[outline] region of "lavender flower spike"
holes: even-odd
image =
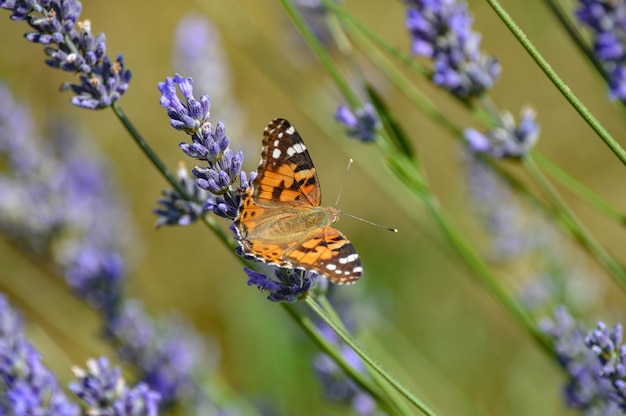
[[[127,89],[131,76],[131,72],[125,69],[122,54],[113,63],[106,54],[106,46],[104,33],[94,37],[91,31],[91,24],[90,20],[78,21],[82,8],[81,2],[77,0],[0,0],[0,7],[12,11],[11,20],[25,20],[36,31],[27,33],[25,37],[29,42],[44,44],[44,51],[49,59],[45,61],[47,65],[72,73],[79,73],[80,84],[63,84],[62,89],[70,89],[76,94],[71,100],[72,104],[87,109],[99,109],[108,107],[120,98]]]
[[[159,217],[156,223],[157,228],[164,225],[178,225],[185,226],[193,223],[203,216],[207,210],[205,202],[212,197],[210,193],[195,185],[197,184],[190,177],[187,169],[183,162],[180,162],[177,170],[178,178],[182,187],[187,191],[188,195],[192,196],[193,201],[188,201],[174,189],[163,191],[164,198],[158,200],[158,204],[163,206],[152,211]]]
[[[369,142],[374,141],[375,135],[381,124],[378,115],[373,107],[370,103],[366,103],[364,106],[358,109],[353,113],[347,106],[343,105],[338,107],[335,117],[336,120],[347,127],[347,135],[358,139],[364,142]]]
[[[42,415],[79,416],[79,407],[68,400],[65,394],[50,371],[43,366],[39,354],[35,349],[25,338],[22,332],[22,322],[20,316],[11,309],[5,296],[0,293],[0,393],[0,415]]]
[[[504,112],[500,119],[500,126],[493,129],[484,134],[472,129],[467,129],[464,134],[469,146],[470,150],[477,153],[485,153],[497,158],[520,158],[528,154],[537,141],[539,136],[540,128],[535,119],[536,115],[533,109],[527,107],[522,110],[520,123],[516,127],[514,117],[509,112]]]
[[[487,56],[480,51],[480,35],[472,31],[472,16],[468,13],[465,1],[449,0],[407,0],[408,9],[407,13],[406,24],[412,36],[412,50],[415,55],[424,56],[433,60],[433,67],[432,82],[446,89],[459,98],[465,100],[482,95],[487,89],[491,88],[500,75],[501,67],[495,58]]]
[[[614,100],[626,100],[626,45],[624,39],[626,39],[626,4],[622,1],[592,0],[579,0],[579,7],[576,11],[576,15],[579,21],[589,27],[592,31],[594,52],[602,64],[609,78],[609,97]]]
[[[597,355],[601,368],[598,375],[610,381],[614,390],[609,393],[609,398],[617,404],[623,412],[626,411],[626,345],[622,344],[623,340],[623,329],[621,325],[617,323],[611,330],[602,322],[598,322],[597,328],[589,333],[585,338],[586,345]]]
[[[219,121],[215,127],[209,120],[210,114],[210,101],[208,95],[202,95],[198,101],[193,97],[192,79],[175,74],[173,78],[168,78],[163,82],[159,83],[158,87],[162,94],[160,101],[162,106],[166,109],[170,118],[170,125],[174,128],[182,131],[191,136],[192,143],[180,143],[181,150],[188,156],[207,163],[204,166],[196,165],[192,171],[198,186],[216,196],[209,199],[205,206],[216,214],[234,220],[239,205],[240,197],[248,184],[247,176],[241,170],[243,159],[243,152],[234,153],[230,147],[230,139],[226,134],[225,125]],[[177,85],[184,98],[184,104],[177,96]],[[239,178],[240,184],[239,189],[233,189],[233,184]]]
[[[129,389],[121,375],[119,368],[110,368],[107,357],[101,357],[97,360],[92,359],[87,361],[87,371],[77,367],[72,368],[73,374],[78,378],[78,382],[70,383],[70,390],[87,405],[87,414],[125,416],[158,416],[158,403],[160,399],[160,394],[149,389],[147,385],[143,383],[138,384],[135,388]]]
[[[591,344],[590,339],[582,325],[575,321],[564,306],[555,309],[553,320],[545,320],[540,324],[542,331],[550,336],[553,340],[553,345],[557,360],[567,373],[569,377],[564,389],[565,401],[569,407],[583,411],[585,415],[599,415],[616,416],[623,414],[614,399],[615,391],[610,380],[602,376],[603,366],[592,349],[587,346]]]

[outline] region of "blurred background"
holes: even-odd
[[[563,374],[476,281],[421,206],[411,198],[384,165],[375,148],[346,137],[333,115],[344,99],[291,24],[279,3],[271,1],[84,1],[81,19],[91,19],[93,33],[105,32],[109,57],[121,53],[134,78],[119,104],[144,137],[173,171],[180,159],[193,166],[177,147],[188,138],[170,127],[156,84],[177,72],[195,77],[195,94],[210,93],[212,121],[224,120],[233,149],[245,151],[244,171],[257,169],[263,128],[276,116],[290,120],[303,136],[321,179],[325,205],[333,205],[349,158],[355,159],[338,206],[348,213],[400,230],[396,235],[343,216],[338,226],[353,242],[363,261],[365,275],[355,286],[335,288],[341,297],[356,300],[356,335],[363,345],[387,368],[441,414],[545,415],[568,414],[562,399]],[[127,251],[129,293],[145,301],[146,309],[155,314],[174,310],[188,318],[215,347],[216,374],[248,399],[268,402],[280,414],[349,414],[349,409],[325,401],[311,363],[317,350],[279,306],[248,285],[239,260],[204,226],[154,228],[156,201],[169,186],[138,149],[111,111],[87,111],[69,105],[70,93],[59,93],[59,84],[72,80],[71,75],[45,67],[43,49],[22,39],[28,25],[10,21],[8,12],[1,12],[0,78],[10,86],[17,100],[30,107],[42,136],[50,120],[70,120],[111,162],[109,175],[115,180],[132,219],[132,243]],[[505,186],[499,204],[508,214],[504,226],[510,238],[532,241],[530,250],[503,255],[494,244],[484,209],[488,201],[477,204],[472,194],[473,172],[463,145],[412,106],[357,50],[358,69],[342,58],[327,33],[319,29],[348,78],[356,81],[360,71],[382,93],[421,155],[428,178],[446,213],[498,271],[506,288],[523,299],[546,274],[558,274],[566,285],[562,296],[590,327],[599,319],[611,324],[624,321],[624,296],[605,273],[563,232]],[[613,204],[626,210],[622,165],[559,94],[484,1],[469,1],[476,31],[482,33],[482,49],[499,59],[504,73],[490,95],[499,108],[508,110],[517,118],[523,105],[535,107],[542,134],[536,149]],[[66,383],[70,378],[68,367],[104,353],[114,356],[112,348],[98,337],[99,318],[69,291],[61,278],[53,278],[4,240],[0,238],[0,289],[25,315],[30,339],[43,353],[44,362]],[[608,100],[605,86],[562,31],[541,1],[502,3],[566,82],[623,146],[624,117]],[[187,74],[176,63],[175,39],[180,21],[191,16],[203,16],[215,30],[215,47],[223,51],[202,63],[206,74]],[[345,7],[402,51],[410,52],[410,39],[404,23],[406,8],[402,2],[345,1]],[[593,233],[623,262],[624,231],[565,191],[563,196]],[[480,128],[469,112],[426,80],[406,71],[418,86],[457,124]],[[212,64],[223,79],[217,86],[209,77]],[[536,318],[550,315],[551,305],[543,306]],[[227,230],[229,222],[216,219]]]

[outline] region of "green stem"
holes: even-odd
[[[303,37],[309,46],[333,79],[347,100],[351,107],[356,108],[361,107],[361,101],[352,89],[344,77],[338,70],[337,66],[326,52],[321,44],[317,40],[315,36],[290,0],[280,0],[280,1],[291,20]]]
[[[558,75],[534,46],[507,12],[502,7],[497,0],[487,0],[495,12],[527,51],[555,86],[580,115],[620,160],[626,166],[626,152],[591,113]]]
[[[624,289],[626,289],[626,272],[623,268],[597,240],[593,236],[580,221],[543,174],[534,161],[532,156],[529,155],[523,159],[525,167],[534,180],[542,189],[549,198],[554,207],[557,211],[564,223],[573,234],[596,259],[598,262],[614,276]]]
[[[463,239],[461,235],[451,224],[442,211],[437,201],[431,196],[421,197],[421,199],[444,233],[449,240],[451,244],[466,263],[472,269],[491,295],[509,312],[522,328],[526,330],[543,350],[548,356],[553,356],[553,350],[549,341],[537,328],[533,319],[519,303],[506,293],[493,273],[491,269],[485,262],[480,255],[473,250],[470,244]]]
[[[610,203],[604,200],[587,188],[549,160],[537,152],[533,151],[532,156],[535,162],[563,185],[583,200],[590,204],[594,207],[622,225],[626,225],[626,216]]]
[[[346,362],[339,352],[336,347],[323,337],[312,320],[296,310],[292,304],[282,303],[281,305],[285,310],[301,328],[322,351],[330,356],[337,364],[360,388],[369,393],[371,397],[391,414],[398,414],[397,410],[395,410],[378,389],[375,385],[360,372]],[[310,298],[307,296],[307,303]]]
[[[381,376],[379,372],[373,371],[371,367],[365,367],[369,372],[369,374],[378,386],[389,398],[389,400],[393,402],[402,414],[411,415],[412,413],[411,409],[407,406],[400,396],[397,390],[390,386]],[[329,314],[331,319],[338,323],[344,331],[348,332],[339,315],[334,308],[329,300],[323,293],[315,297],[324,310]]]
[[[350,336],[340,325],[336,323],[324,309],[311,297],[307,297],[306,302],[309,307],[326,323],[330,326],[337,335],[361,357],[361,359],[376,371],[403,396],[426,415],[433,416],[437,414],[434,411],[418,398],[409,390],[399,382],[373,358],[358,344]]]

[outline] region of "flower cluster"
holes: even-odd
[[[313,272],[306,271],[287,268],[272,268],[276,279],[272,279],[261,273],[244,266],[244,270],[248,277],[248,286],[256,285],[259,290],[270,292],[268,299],[275,302],[294,302],[303,298],[308,294],[319,279],[319,275]]]
[[[583,326],[576,322],[564,307],[559,307],[554,311],[554,320],[547,320],[541,323],[542,331],[551,337],[558,362],[564,369],[569,377],[564,390],[565,399],[568,406],[572,408],[582,410],[585,415],[617,415],[622,414],[617,405],[612,399],[615,393],[610,381],[601,375],[603,371],[603,366],[594,351],[586,345],[587,334]]]
[[[497,158],[520,158],[528,154],[538,139],[540,130],[539,125],[535,122],[536,115],[533,109],[526,107],[521,111],[521,119],[519,125],[515,125],[515,121],[512,115],[508,112],[504,112],[499,119],[500,125],[484,134],[481,133],[474,129],[467,129],[464,133],[467,142],[471,151],[478,153],[484,153]]]
[[[579,21],[589,27],[593,33],[594,52],[603,65],[609,79],[609,95],[611,99],[626,100],[626,3],[622,1],[598,0],[579,0],[579,7],[575,13]]]
[[[464,100],[479,96],[492,86],[500,75],[501,67],[495,58],[487,56],[480,51],[480,35],[472,31],[472,18],[464,1],[450,0],[407,0],[408,9],[407,13],[406,24],[412,36],[412,50],[415,55],[423,56],[433,60],[433,68],[432,81],[437,85],[449,91],[457,97]]]
[[[601,366],[601,369],[598,375],[610,381],[614,389],[609,394],[609,398],[619,405],[621,411],[626,411],[626,345],[622,345],[623,337],[623,329],[620,324],[616,324],[611,330],[602,322],[598,322],[597,328],[589,333],[585,338],[585,343],[597,356]]]
[[[87,361],[87,372],[79,367],[73,367],[72,372],[79,381],[70,383],[69,389],[89,407],[89,414],[125,416],[158,416],[158,403],[161,394],[151,390],[145,383],[139,383],[135,388],[128,388],[119,368],[111,368],[107,358],[103,356],[97,360],[91,359]]]
[[[374,141],[375,135],[381,124],[378,115],[373,107],[370,103],[366,103],[363,107],[359,108],[353,113],[347,106],[343,105],[339,106],[335,115],[336,120],[347,127],[347,135],[358,139],[364,142],[369,142]]]
[[[24,20],[36,31],[25,34],[27,41],[44,45],[44,50],[47,56],[46,65],[69,72],[80,74],[78,84],[64,84],[63,89],[70,89],[76,94],[71,101],[74,105],[88,109],[101,109],[109,106],[119,99],[127,89],[131,76],[130,71],[124,69],[124,58],[120,54],[115,62],[111,62],[106,53],[106,45],[104,33],[94,37],[91,31],[91,24],[90,20],[78,21],[83,6],[79,0],[0,0],[0,7],[12,11],[11,20]]]
[[[241,169],[244,154],[240,151],[235,154],[230,147],[230,139],[226,136],[224,124],[220,122],[214,127],[209,120],[210,101],[208,95],[202,95],[198,101],[193,97],[192,78],[184,78],[177,74],[172,78],[168,78],[163,82],[159,83],[159,89],[162,95],[160,102],[167,111],[170,118],[170,125],[174,128],[182,131],[191,136],[192,143],[180,143],[181,150],[188,156],[207,163],[205,166],[196,165],[192,172],[196,178],[197,186],[209,192],[215,196],[206,202],[206,208],[223,217],[234,220],[236,216],[240,200],[240,196],[248,186],[248,177]],[[183,105],[177,95],[177,85],[186,101]],[[238,189],[233,189],[233,184],[238,178],[240,182]]]
[[[180,162],[177,171],[179,182],[182,187],[191,198],[189,201],[175,189],[167,190],[163,191],[164,198],[158,200],[158,203],[163,206],[154,210],[154,213],[159,217],[156,223],[157,228],[164,225],[176,225],[185,226],[193,223],[204,215],[207,210],[206,203],[201,202],[212,200],[210,193],[196,185],[196,181],[190,178],[186,167],[183,162]]]

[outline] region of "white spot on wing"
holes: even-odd
[[[358,266],[353,269],[353,273],[361,273],[363,270],[364,269],[360,266]]]
[[[293,126],[289,126],[289,128],[285,130],[287,133],[291,135],[295,133],[295,128]]]
[[[278,159],[280,157],[281,153],[280,149],[276,148],[275,148],[272,153],[272,156],[274,159]]]
[[[287,149],[287,153],[290,157],[297,153],[301,153],[305,151],[306,149],[306,147],[301,143],[297,143]]]
[[[335,270],[337,266],[334,264],[327,264],[326,267],[327,269],[333,271],[331,270]]]
[[[354,253],[346,257],[340,258],[339,260],[340,264],[347,264],[347,263],[356,261],[358,258],[358,254]]]
[[[275,140],[273,144],[274,144],[275,147],[278,147],[279,143],[279,142],[278,138],[277,140]]]

